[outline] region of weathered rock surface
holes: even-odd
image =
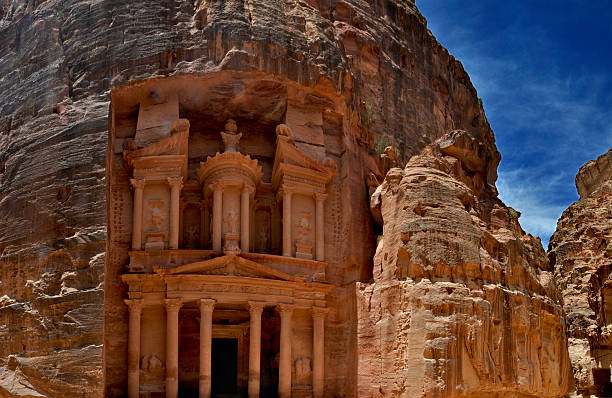
[[[563,294],[564,308],[567,315],[569,344],[569,348],[576,384],[577,394],[608,396],[612,393],[612,385],[610,381],[610,365],[612,365],[612,281],[612,150],[596,159],[583,165],[576,176],[576,185],[581,198],[565,210],[558,222],[556,230],[550,241],[548,255],[555,272],[555,277]]]
[[[523,232],[518,222],[518,214],[499,200],[493,186],[485,182],[498,160],[494,147],[480,144],[466,132],[454,131],[426,148],[423,153],[412,158],[404,169],[392,168],[374,195],[379,204],[384,224],[382,237],[374,259],[374,282],[359,285],[358,336],[359,358],[372,358],[359,363],[359,392],[364,396],[433,397],[562,397],[572,389],[571,370],[566,343],[566,329],[559,291],[555,285],[551,268],[539,240]]]

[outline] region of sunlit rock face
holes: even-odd
[[[610,305],[612,298],[610,280],[612,265],[612,150],[581,167],[576,177],[576,185],[580,199],[565,210],[558,222],[556,230],[550,241],[548,256],[555,272],[555,277],[563,295],[564,308],[567,315],[569,348],[576,384],[576,394],[608,396],[612,393],[612,385],[610,381],[610,365],[612,361],[612,355],[610,339],[612,335],[612,309]]]
[[[295,137],[295,148],[316,163],[336,170],[325,194],[325,281],[332,287],[325,300],[331,309],[325,320],[325,390],[327,395],[407,395],[408,374],[418,374],[423,388],[414,394],[496,392],[553,396],[568,390],[562,382],[551,388],[550,371],[563,372],[563,348],[556,345],[564,331],[551,282],[544,281],[546,265],[539,242],[522,236],[513,215],[492,194],[499,158],[492,133],[468,75],[427,30],[426,22],[412,1],[359,2],[355,1],[260,2],[228,1],[53,1],[33,2],[12,1],[0,7],[0,77],[0,124],[0,396],[123,396],[127,394],[128,286],[120,277],[128,268],[132,228],[131,214],[117,209],[131,207],[135,188],[128,185],[132,171],[123,151],[137,151],[189,129],[190,138],[185,189],[197,192],[197,165],[224,148],[218,134],[230,118],[246,133],[235,150],[258,159],[265,179],[272,176],[276,127],[287,124]],[[448,167],[446,180],[461,197],[460,205],[450,192],[436,201],[424,200],[411,218],[430,212],[429,203],[439,203],[437,220],[453,230],[431,239],[416,235],[405,243],[409,257],[381,257],[384,251],[400,253],[397,227],[407,219],[400,208],[391,211],[389,193],[380,194],[380,216],[385,222],[382,242],[372,266],[379,229],[370,215],[369,196],[385,178],[384,188],[406,178],[400,168],[429,144],[456,128],[470,133],[453,133],[437,144]],[[460,326],[439,319],[408,329],[408,321],[390,320],[425,308],[419,302],[440,287],[439,277],[461,286],[441,291],[457,303],[428,311],[437,314],[455,313]],[[143,381],[164,382],[164,365],[158,357],[139,358]],[[292,370],[297,390],[313,388],[307,359],[296,358]],[[193,224],[179,224],[179,249],[197,250],[196,234],[182,232]],[[385,283],[412,292],[404,303],[379,293]],[[254,248],[282,255],[279,230],[275,244],[255,240]],[[177,105],[153,112],[147,123],[138,125],[139,113],[163,102]],[[417,333],[437,345],[421,350],[408,334]],[[505,308],[520,302],[522,322],[509,316]],[[301,242],[300,257],[316,256],[316,246]],[[168,237],[151,237],[150,248],[166,248]],[[197,335],[196,316],[192,314],[184,329]],[[425,372],[410,366],[425,363],[438,369]],[[388,297],[388,304],[376,306],[377,297]],[[197,361],[187,363],[194,378]],[[115,178],[125,185],[113,192]],[[386,145],[395,148],[378,157]],[[436,288],[424,291],[428,279]],[[304,312],[295,319],[311,319]],[[163,96],[176,91],[176,99]],[[429,197],[427,185],[420,194]]]
[[[404,169],[392,168],[373,196],[373,204],[380,207],[383,221],[383,233],[374,258],[373,283],[358,285],[358,337],[359,357],[373,360],[359,362],[359,391],[366,396],[491,397],[561,397],[572,389],[571,369],[566,343],[566,326],[558,289],[555,285],[551,268],[539,240],[523,232],[518,222],[519,213],[500,202],[493,186],[488,184],[485,176],[497,163],[494,148],[478,142],[466,132],[455,131],[428,146],[420,155],[412,157]]]

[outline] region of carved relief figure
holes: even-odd
[[[236,211],[234,210],[230,210],[227,214],[226,218],[224,221],[225,232],[229,232],[234,233],[238,233],[239,225],[239,217]]]
[[[150,230],[161,231],[164,225],[165,219],[166,217],[163,212],[164,200],[150,200],[149,203],[149,222]]]
[[[236,122],[232,119],[228,119],[225,124],[223,133],[221,131],[221,136],[224,143],[225,148],[225,152],[236,153],[240,151],[238,150],[240,138],[242,137],[242,134],[237,132],[237,126]]]
[[[297,222],[297,227],[298,235],[300,239],[307,239],[312,229],[311,226],[311,222],[312,214],[308,212],[302,212]]]
[[[296,385],[310,385],[311,381],[312,371],[311,365],[311,361],[310,357],[305,357],[299,358],[295,361],[295,369]]]

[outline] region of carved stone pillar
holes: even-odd
[[[180,192],[183,186],[182,177],[169,177],[167,180],[171,190],[170,211],[170,216],[169,249],[178,249],[180,212]]]
[[[179,312],[182,305],[181,299],[166,299],[165,302],[167,315],[166,316],[167,321],[166,330],[166,398],[177,398],[178,394],[178,354],[179,332]]]
[[[283,256],[292,256],[292,222],[291,217],[292,211],[291,206],[292,192],[284,187],[283,190]]]
[[[124,300],[129,309],[129,325],[128,348],[128,398],[139,398],[139,373],[140,369],[139,365],[140,359],[140,340],[141,318],[143,303],[143,299],[128,299]]]
[[[316,232],[315,236],[316,240],[316,261],[324,261],[324,253],[325,249],[324,240],[324,203],[327,195],[323,194],[315,194],[316,206],[316,217],[315,224]]]
[[[211,394],[211,360],[212,338],[212,316],[216,300],[210,299],[201,299],[200,302],[201,317],[200,324],[200,356],[199,379],[199,398],[210,398]]]
[[[201,223],[200,244],[200,249],[206,249],[210,238],[210,218],[209,205],[208,201],[203,200],[200,204]]]
[[[313,398],[322,398],[324,393],[324,329],[325,317],[328,312],[328,308],[312,307],[313,327]]]
[[[240,240],[242,253],[249,253],[250,235],[250,195],[252,191],[251,187],[245,185],[242,189],[241,196],[241,235]]]
[[[292,349],[291,345],[292,335],[292,317],[294,306],[289,304],[279,304],[278,307],[281,317],[280,353],[279,368],[279,398],[291,398],[291,393],[292,383],[291,379],[292,373]]]
[[[217,251],[221,251],[222,220],[222,205],[223,195],[222,190],[220,185],[214,185],[213,188],[213,233],[212,242],[213,250]]]
[[[142,229],[143,207],[143,194],[144,188],[146,183],[144,179],[130,179],[131,183],[134,189],[133,212],[132,246],[132,250],[138,251],[142,250]]]
[[[259,397],[260,391],[260,372],[261,338],[261,317],[264,305],[262,303],[249,301],[250,321],[249,361],[248,395],[249,398],[255,398]]]

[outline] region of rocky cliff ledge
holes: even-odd
[[[404,169],[392,168],[372,198],[375,213],[379,208],[383,222],[383,234],[374,257],[374,283],[360,285],[358,344],[360,357],[374,358],[359,365],[359,390],[364,396],[431,397],[562,397],[572,389],[571,370],[566,343],[566,329],[559,291],[555,285],[552,270],[539,240],[523,232],[518,222],[519,213],[502,203],[486,176],[498,161],[494,148],[480,143],[464,131],[454,131],[430,145],[419,155],[412,157]]]
[[[563,294],[564,308],[567,315],[569,343],[569,350],[575,376],[577,393],[587,395],[610,396],[612,389],[610,381],[610,367],[612,363],[612,149],[595,160],[589,161],[579,171],[576,177],[576,186],[581,198],[564,212],[558,222],[556,231],[550,241],[548,256],[555,272],[555,277]]]

